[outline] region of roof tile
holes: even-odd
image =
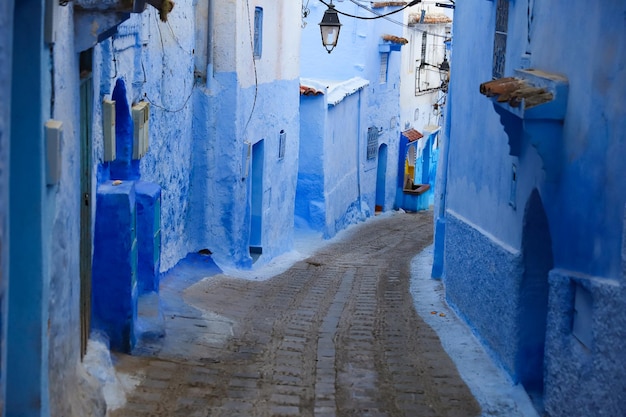
[[[302,85],[300,85],[300,95],[304,95],[311,96],[315,95],[315,96],[324,94],[324,92],[320,90],[316,90],[315,88]]]
[[[513,107],[519,107],[523,102],[524,108],[530,108],[553,100],[554,96],[544,88],[530,85],[525,80],[512,77],[503,78],[486,82],[480,85],[480,93],[488,97],[496,97],[497,102],[506,102]]]
[[[420,24],[442,24],[451,23],[452,19],[442,13],[426,13],[424,17],[424,21],[420,22],[421,17],[421,13],[413,13],[409,15],[408,23],[409,25]]]
[[[402,132],[403,137],[404,136],[411,142],[421,139],[424,135],[418,131],[414,129],[409,129],[407,130]]]
[[[398,1],[390,1],[386,2],[376,2],[372,3],[371,8],[376,9],[376,8],[393,7],[395,7],[404,6],[408,4],[406,2]]]
[[[401,44],[403,45],[408,43],[408,40],[405,38],[393,35],[387,34],[386,34],[382,36],[382,40],[388,41],[394,43]]]

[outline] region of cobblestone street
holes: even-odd
[[[312,257],[296,263],[289,270],[267,281],[250,281],[218,275],[186,284],[170,277],[162,283],[161,292],[165,317],[166,337],[141,345],[138,356],[116,355],[116,370],[140,381],[128,397],[127,405],[112,412],[112,417],[183,416],[187,417],[232,416],[266,417],[271,416],[449,416],[468,417],[480,415],[480,407],[460,377],[452,361],[443,350],[436,334],[415,312],[409,286],[411,259],[432,241],[432,212],[400,214],[377,219],[340,242],[326,245]]]

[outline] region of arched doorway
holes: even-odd
[[[553,267],[552,243],[547,218],[539,192],[535,189],[531,194],[525,208],[524,217],[522,243],[523,263],[524,269],[519,294],[519,316],[518,320],[519,332],[518,346],[516,360],[516,374],[537,408],[542,410],[544,383],[544,356],[549,287],[548,280],[548,273]]]
[[[377,177],[376,184],[375,209],[376,212],[383,212],[385,207],[386,182],[387,160],[387,144],[381,144],[378,151]]]

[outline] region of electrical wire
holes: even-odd
[[[186,48],[184,48],[178,38],[175,34],[172,27],[171,26],[169,20],[166,23],[171,32],[172,36],[178,45],[181,50],[187,54],[191,56],[193,56],[193,52],[189,52]]]
[[[359,16],[346,13],[335,9],[337,12],[339,14],[354,18],[365,20],[371,20],[385,17],[402,11],[409,7],[410,7],[420,2],[422,0],[414,0],[399,9],[383,14],[374,13],[374,12],[364,7],[367,10],[377,15],[378,16],[369,17]],[[318,0],[322,3],[328,7],[331,5],[322,0]],[[358,6],[362,7],[361,5]]]
[[[433,33],[426,30],[419,29],[414,26],[405,24],[402,22],[393,19],[386,14],[384,15],[377,11],[366,6],[365,6],[356,0],[349,0],[353,3],[359,7],[373,14],[377,15],[377,17],[368,18],[371,19],[383,18],[386,20],[403,27],[421,33],[426,33],[434,37],[438,37],[447,39],[449,36]],[[392,12],[393,13],[403,10],[411,4],[409,4],[402,9]],[[327,6],[329,5],[322,0],[318,0]],[[338,13],[345,14],[340,12],[337,10]]]
[[[149,97],[145,91],[143,95],[146,100],[153,106],[166,112],[171,113],[177,113],[183,111],[186,107],[193,94],[194,88],[192,84],[191,90],[189,94],[184,101],[184,103],[179,108],[175,109],[168,108],[163,105],[157,104],[152,100]],[[155,14],[153,15],[157,23],[157,27],[159,34],[161,46],[162,62],[162,74],[165,70],[165,54],[163,38],[161,31],[160,24]],[[142,57],[141,64],[144,77],[144,84],[147,79]],[[175,36],[174,37],[178,45],[183,51],[188,53],[179,43]]]
[[[254,77],[255,83],[254,96],[252,108],[250,114],[243,130],[244,136],[253,115],[256,105],[258,93],[258,77],[257,72],[256,61],[254,55],[253,27],[250,17],[250,13],[249,0],[246,0],[247,13],[249,26],[250,43],[251,49],[252,60],[254,72]]]

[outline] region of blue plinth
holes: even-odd
[[[135,184],[135,188],[137,207],[137,232],[138,254],[138,289],[140,294],[144,294],[159,291],[160,248],[161,242],[160,219],[160,205],[161,189],[158,184],[148,182],[138,181]]]
[[[92,286],[93,302],[92,306],[93,328],[104,332],[108,335],[111,349],[129,353],[135,345],[134,327],[137,317],[137,261],[138,257],[136,233],[135,187],[133,181],[125,181],[118,185],[108,182],[98,185],[96,203],[96,217],[94,239],[94,249],[92,277]]]

